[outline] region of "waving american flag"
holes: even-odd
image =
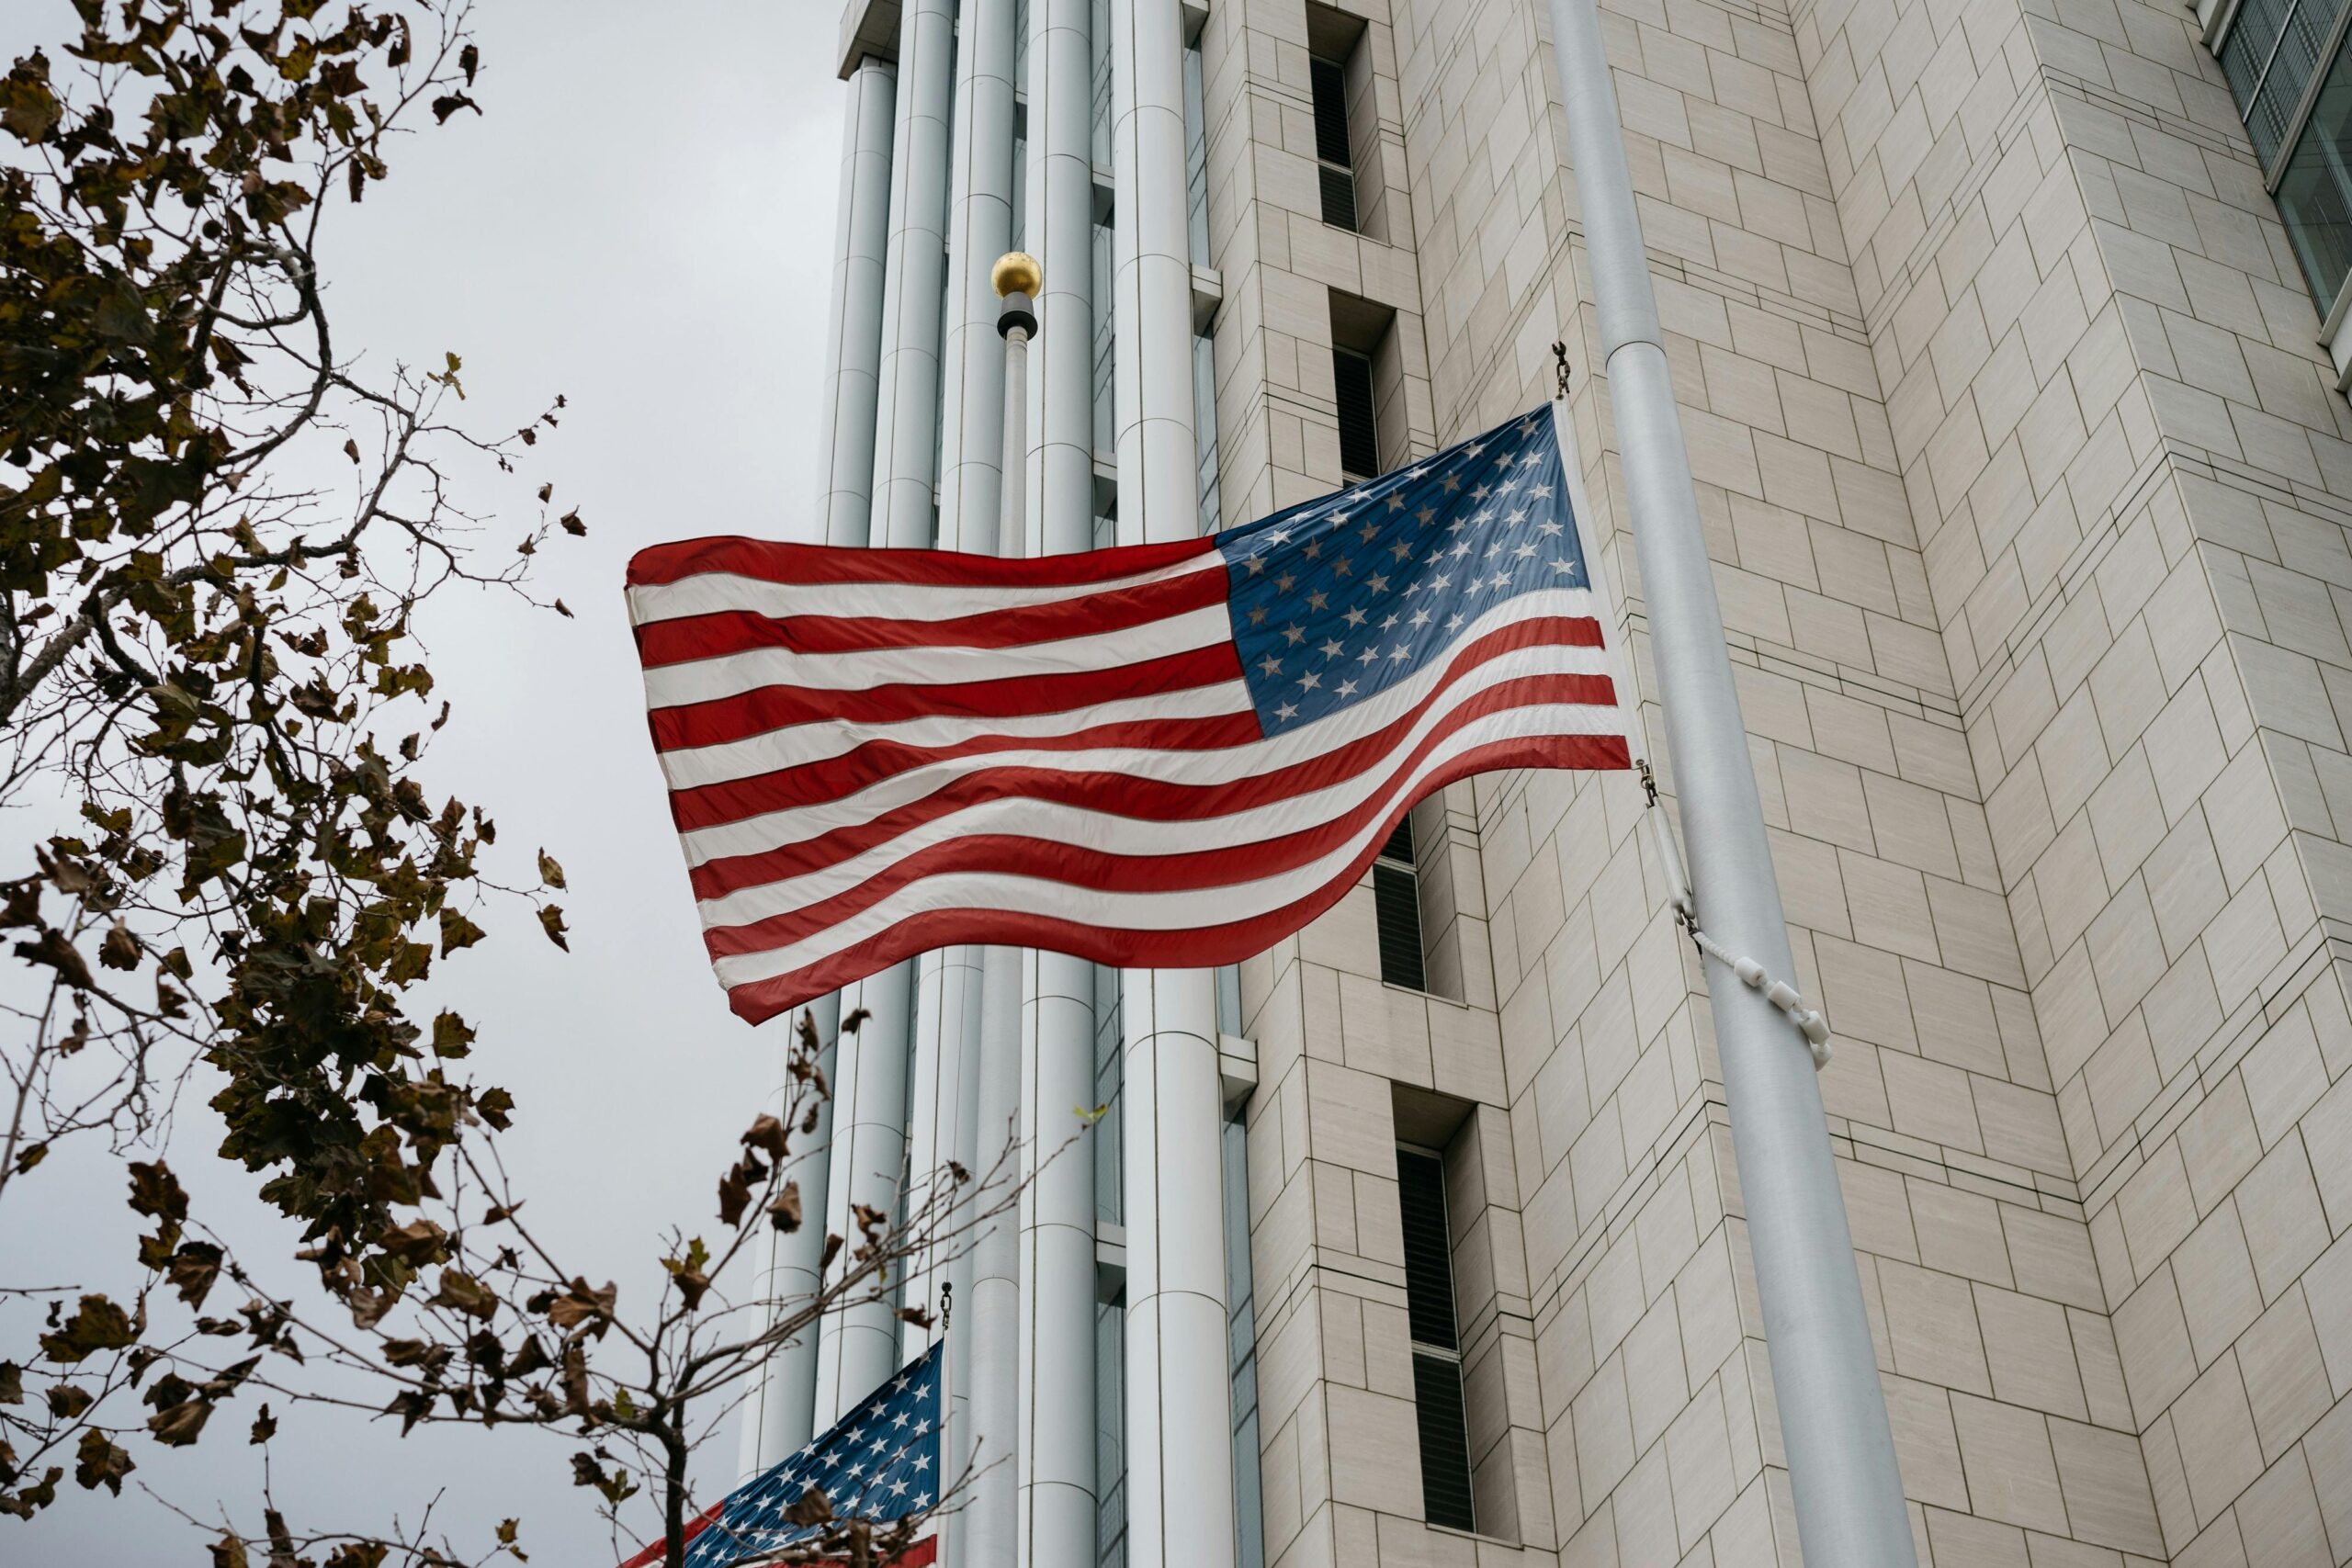
[[[734,1011],[755,1022],[916,953],[956,942],[1027,944],[1127,966],[1195,967],[1238,962],[1295,931],[1342,897],[1413,803],[1447,782],[1495,768],[1624,768],[1629,750],[1552,412],[1540,410],[1406,468],[1209,537],[1030,559],[707,538],[648,548],[631,561],[628,592],[658,750],[711,954]]]
[[[935,1343],[820,1436],[785,1461],[747,1481],[686,1527],[685,1568],[745,1568],[798,1550],[798,1556],[833,1547],[846,1521],[862,1519],[878,1527],[928,1515],[942,1500],[940,1457],[942,1348]],[[811,1490],[823,1495],[835,1525],[793,1523],[786,1515]],[[886,1568],[923,1568],[936,1561],[936,1537],[927,1535],[892,1558]],[[646,1568],[663,1561],[667,1544],[657,1540],[619,1568]]]

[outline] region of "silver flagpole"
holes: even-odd
[[[1595,0],[1549,0],[1554,40],[1607,376],[1683,832],[1691,862],[1698,923],[1722,951],[1792,985],[1795,973],[1659,326]],[[1804,1561],[1812,1568],[1912,1568],[1915,1550],[1811,1051],[1791,1017],[1713,954],[1705,967],[1782,1436],[1788,1455]]]
[[[956,1461],[974,1466],[973,1492],[959,1524],[954,1563],[965,1568],[1014,1563],[1018,1558],[1021,1347],[1020,1243],[1017,1214],[1004,1213],[987,1223],[972,1243],[968,1352],[968,1431],[956,1447]],[[977,1130],[975,1172],[983,1178],[1005,1169],[1017,1148],[1022,1081],[1020,1024],[1022,959],[1018,949],[992,944],[983,950],[977,1070],[964,1085],[973,1100]],[[1021,556],[1026,509],[1024,493],[1029,339],[1036,333],[1041,275],[1036,258],[1014,251],[997,259],[989,280],[1001,301],[997,324],[1004,346],[1001,489],[998,554]]]

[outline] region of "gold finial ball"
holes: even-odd
[[[1042,267],[1036,258],[1023,252],[1009,252],[999,258],[992,268],[991,282],[997,296],[1003,298],[1017,292],[1035,298],[1042,281]]]

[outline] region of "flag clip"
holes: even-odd
[[[1566,348],[1564,341],[1555,341],[1551,346],[1556,361],[1556,395],[1562,401],[1567,398],[1570,374],[1570,367],[1566,355]]]
[[[1758,961],[1726,951],[1700,927],[1696,917],[1695,897],[1660,800],[1654,772],[1645,759],[1635,762],[1645,796],[1645,813],[1656,853],[1667,877],[1677,919],[1699,951],[1726,965],[1744,985],[1758,991],[1793,1022],[1804,1037],[1816,1071],[1826,1068],[1832,1056],[1829,1025],[1821,1010],[1811,1006],[1796,987],[1770,975]]]

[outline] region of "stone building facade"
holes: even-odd
[[[1921,1562],[1943,1568],[2332,1567],[2352,1560],[2352,423],[2314,293],[2223,65],[2230,28],[2317,32],[2319,75],[2344,33],[2335,5],[2080,0],[1603,0],[1604,33],[1802,984],[1837,1032],[1823,1087]],[[1415,811],[1409,856],[1227,985],[1240,1122],[1226,1213],[1249,1243],[1238,1344],[1242,1559],[1285,1568],[1728,1568],[1801,1562],[1702,976],[1675,924],[1632,774],[1510,773],[1453,786]],[[1250,518],[1385,469],[1544,402],[1563,338],[1590,529],[1662,790],[1674,794],[1656,701],[1545,13],[1540,0],[1188,0],[1202,421],[1222,517]],[[1442,1190],[1469,1526],[1432,1524],[1425,1372],[1407,1236]],[[1393,906],[1398,886],[1417,898],[1419,986],[1399,985]],[[853,57],[894,36],[860,0],[842,27]]]

